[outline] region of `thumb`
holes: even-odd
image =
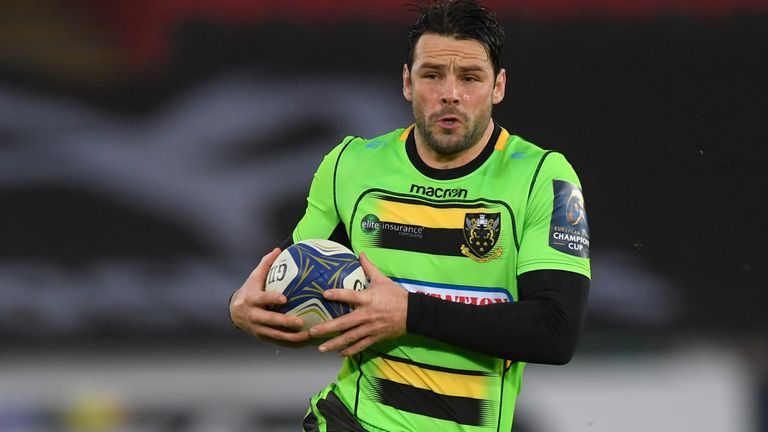
[[[365,253],[361,251],[360,256],[360,262],[364,272],[368,278],[372,281],[384,278],[385,277],[381,271],[370,261]]]

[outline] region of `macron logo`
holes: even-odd
[[[412,184],[410,187],[410,193],[422,195],[429,197],[442,198],[457,198],[462,199],[467,197],[468,191],[462,188],[438,188]]]

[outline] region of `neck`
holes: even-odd
[[[428,167],[438,169],[448,169],[460,167],[470,162],[480,155],[491,136],[494,129],[494,125],[492,120],[490,120],[482,137],[468,148],[459,153],[447,155],[435,152],[425,141],[417,126],[414,132],[414,138],[418,155]]]

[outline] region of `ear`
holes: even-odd
[[[506,71],[502,68],[496,78],[493,93],[493,104],[497,104],[501,102],[505,96],[506,78]]]
[[[402,74],[403,78],[403,95],[407,101],[412,101],[412,86],[410,74],[407,64],[403,64],[403,70]]]

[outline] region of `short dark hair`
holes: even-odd
[[[418,2],[411,3],[411,7],[417,11],[420,15],[409,29],[407,58],[406,62],[410,71],[412,67],[415,47],[420,37],[427,32],[443,36],[448,36],[458,39],[467,39],[476,40],[484,46],[492,64],[495,74],[498,74],[501,68],[504,37],[504,31],[493,12],[480,4],[475,0],[433,0],[428,3]]]

